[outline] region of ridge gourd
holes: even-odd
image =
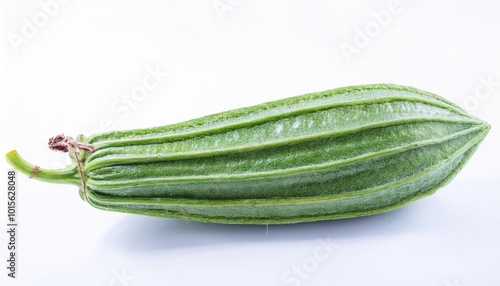
[[[207,222],[260,224],[291,223],[372,215],[398,208],[434,192],[452,179],[470,158],[491,128],[488,124],[468,114],[458,106],[436,95],[409,87],[390,84],[374,84],[347,87],[303,95],[211,115],[171,125],[151,128],[109,132],[86,137],[81,135],[74,139],[66,136],[54,137],[49,144],[52,149],[69,152],[74,163],[66,168],[57,170],[44,169],[27,162],[14,150],[7,154],[7,160],[12,166],[33,178],[50,182],[74,184],[80,187],[80,195],[91,205],[99,209],[153,216],[176,218]]]

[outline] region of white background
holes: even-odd
[[[500,285],[500,184],[498,163],[500,159],[500,1],[261,1],[239,0],[178,1],[24,1],[3,0],[1,78],[1,153],[15,148],[29,161],[46,168],[58,168],[66,164],[65,154],[51,152],[46,146],[47,138],[63,132],[68,135],[163,125],[226,110],[305,93],[349,85],[388,82],[412,86],[438,94],[460,105],[470,113],[490,123],[492,130],[471,160],[454,180],[435,194],[397,211],[365,218],[281,226],[238,226],[198,223],[106,212],[93,209],[80,199],[75,186],[55,185],[32,180],[18,174],[18,279],[8,279],[3,261],[0,268],[1,285],[424,285],[448,286]],[[0,235],[1,262],[7,258],[7,236],[3,229]],[[1,195],[1,223],[6,220],[6,195]],[[5,193],[7,164],[1,159],[2,185]],[[138,94],[145,79],[149,77],[147,93]],[[155,72],[156,80],[149,78]]]

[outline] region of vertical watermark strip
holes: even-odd
[[[6,227],[7,237],[7,247],[8,253],[6,261],[7,275],[12,278],[17,278],[18,263],[19,263],[17,256],[18,248],[17,236],[18,232],[17,213],[18,206],[17,201],[17,176],[16,171],[12,170],[7,170],[7,223]]]

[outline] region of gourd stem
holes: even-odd
[[[45,169],[33,164],[28,162],[20,156],[16,150],[12,150],[6,154],[6,158],[8,163],[17,170],[25,174],[31,178],[37,179],[43,181],[54,183],[73,184],[80,185],[80,178],[76,164],[73,164],[65,168],[59,169]]]

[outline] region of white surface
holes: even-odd
[[[471,160],[454,181],[433,195],[397,211],[365,218],[282,226],[232,226],[143,217],[99,211],[83,203],[72,186],[46,184],[18,176],[19,234],[18,279],[7,279],[5,266],[0,272],[1,285],[390,285],[440,285],[445,286],[500,285],[500,207],[499,172],[500,111],[500,1],[264,1],[232,0],[186,1],[74,1],[62,4],[49,0],[39,2],[3,0],[3,41],[1,109],[1,153],[15,148],[28,160],[44,167],[59,167],[65,164],[65,155],[47,150],[47,138],[62,132],[71,135],[109,129],[125,129],[163,125],[212,113],[300,94],[348,85],[387,82],[409,85],[436,93],[464,107],[472,114],[489,122],[493,129]],[[354,46],[359,29],[371,28],[371,33],[350,57],[345,57],[341,47]],[[126,104],[130,92],[148,86],[147,94]],[[4,230],[0,234],[1,261],[6,260],[6,236]],[[7,164],[1,159],[2,183],[5,187]],[[0,199],[1,217],[5,218],[5,194]],[[160,77],[154,80],[149,69],[159,69]],[[484,85],[488,78],[494,85]]]

